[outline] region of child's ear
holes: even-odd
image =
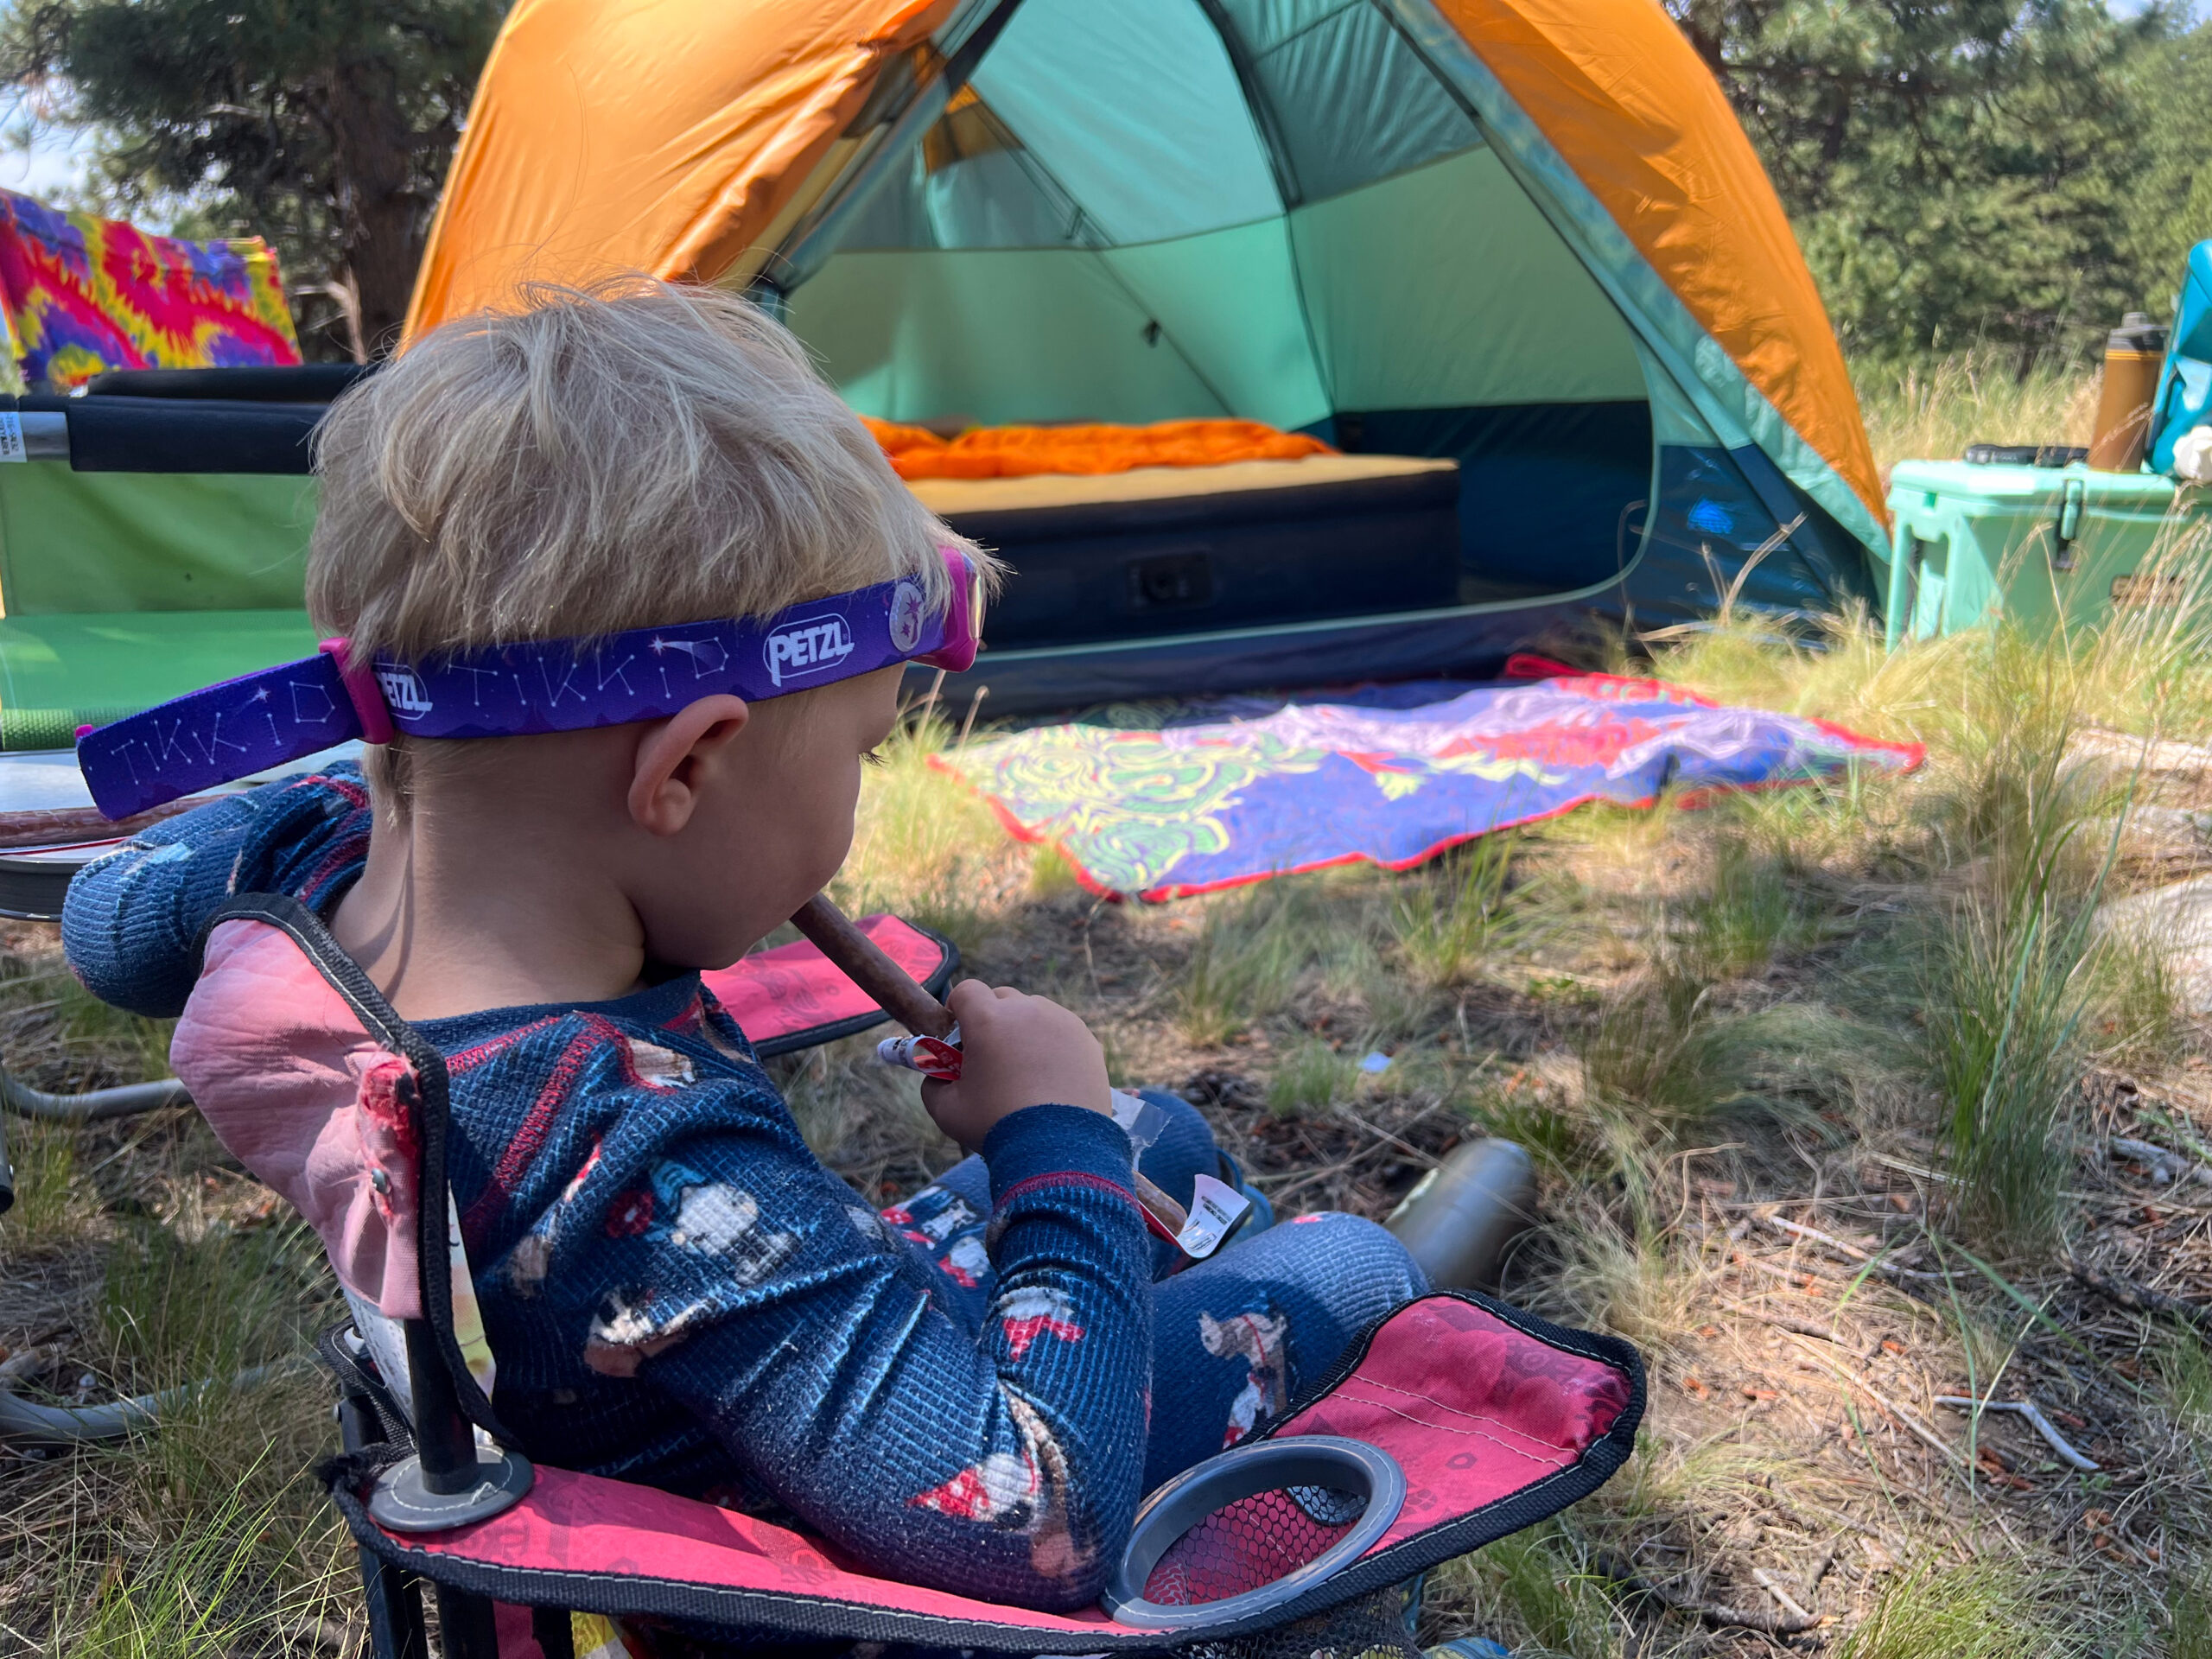
[[[734,740],[749,722],[749,705],[735,696],[720,695],[700,699],[664,721],[648,723],[638,744],[627,801],[630,815],[638,825],[657,836],[672,836],[686,827],[698,804],[701,767]]]

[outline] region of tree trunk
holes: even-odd
[[[397,346],[419,260],[417,200],[411,185],[412,146],[390,66],[368,60],[356,60],[339,65],[332,77],[329,105],[334,192],[340,234],[340,270],[359,298],[359,339],[368,358],[386,354]]]

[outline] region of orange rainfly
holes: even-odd
[[[617,7],[598,0],[520,0],[506,20],[482,79],[510,95],[478,99],[446,183],[405,327],[410,339],[442,321],[510,302],[518,284],[536,277],[570,283],[637,269],[666,279],[713,280],[803,208],[802,190],[861,107],[885,60],[924,41],[954,12],[956,0],[699,0]]]
[[[1336,451],[1318,439],[1250,421],[1217,418],[1169,421],[1146,425],[1082,424],[987,428],[970,430],[948,440],[925,428],[862,417],[868,429],[890,457],[893,468],[903,479],[1017,477],[1046,474],[1099,475],[1154,467],[1201,467],[1255,460],[1294,460]]]
[[[1720,87],[1668,13],[1652,0],[1432,0],[1683,304],[1807,444],[1822,454],[1878,520],[1886,519],[1885,494],[1844,359],[1785,214],[1764,168]]]

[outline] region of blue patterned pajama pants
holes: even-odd
[[[1154,1382],[1144,1481],[1145,1491],[1265,1426],[1328,1371],[1352,1338],[1381,1314],[1429,1287],[1397,1240],[1370,1220],[1325,1211],[1287,1219],[1170,1277],[1174,1251],[1155,1240]],[[969,1157],[884,1214],[910,1249],[927,1265],[948,1306],[979,1332],[995,1287],[982,1239],[990,1213],[989,1178],[981,1158]],[[1202,1115],[1173,1093],[1147,1090],[1144,1096],[1168,1112],[1169,1123],[1140,1160],[1144,1174],[1187,1205],[1197,1174],[1222,1175],[1219,1154]],[[1052,1311],[1041,1306],[1035,1313],[1042,1331]]]

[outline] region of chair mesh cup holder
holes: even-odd
[[[1389,1452],[1362,1441],[1330,1435],[1291,1436],[1232,1449],[1202,1462],[1159,1489],[1141,1506],[1128,1541],[1101,1599],[1106,1610],[1121,1624],[1168,1630],[1217,1624],[1283,1608],[1357,1560],[1382,1538],[1399,1515],[1408,1491],[1405,1473]]]

